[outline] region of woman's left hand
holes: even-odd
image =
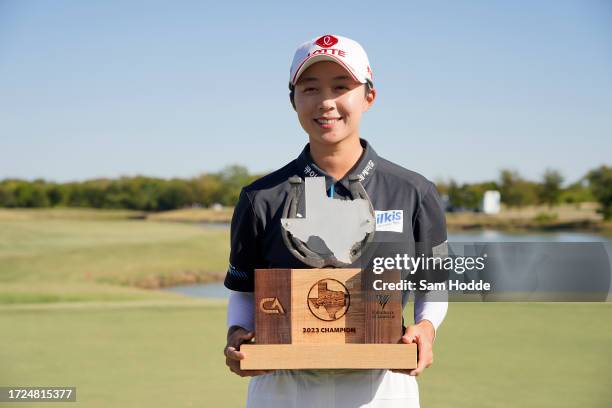
[[[432,323],[427,320],[422,320],[422,321],[414,325],[409,326],[400,341],[407,344],[417,343],[418,357],[417,367],[414,369],[394,369],[390,371],[407,374],[413,376],[417,376],[422,373],[424,369],[429,367],[433,362],[433,342],[435,333],[435,329]]]

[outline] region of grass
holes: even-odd
[[[77,386],[77,402],[56,405],[70,407],[164,407],[243,406],[247,380],[226,373],[222,353],[225,337],[225,306],[212,304],[207,306],[163,303],[159,304],[135,305],[129,306],[84,303],[80,307],[58,308],[48,304],[34,310],[9,307],[0,308],[0,324],[4,328],[2,338],[0,384],[7,386]],[[19,403],[12,406],[25,407],[34,405]]]
[[[599,207],[597,203],[587,203],[576,204],[562,204],[551,207],[545,205],[533,206],[527,206],[520,208],[508,208],[503,205],[500,213],[495,215],[480,213],[467,212],[447,213],[446,218],[448,228],[452,230],[475,229],[494,229],[506,231],[547,230],[585,230],[601,232],[608,234],[612,231],[612,223],[603,221],[601,214],[597,212]]]
[[[477,229],[494,229],[508,231],[551,230],[584,230],[601,232],[607,234],[612,233],[612,223],[603,221],[601,215],[597,211],[600,204],[589,202],[576,204],[561,204],[551,207],[545,205],[527,206],[520,208],[508,208],[504,206],[499,214],[492,215],[470,212],[446,213],[448,228],[452,230]],[[227,223],[231,221],[233,209],[228,207],[217,210],[202,208],[188,208],[148,214],[146,219],[156,221],[168,221],[190,223]]]
[[[0,208],[0,220],[38,220],[42,219],[85,220],[109,220],[132,219],[139,219],[144,218],[146,214],[138,211],[122,210],[106,210],[87,208],[46,208],[42,209],[36,208],[16,208],[12,209]]]
[[[609,387],[609,374],[612,368],[612,327],[608,324],[612,318],[612,304],[606,303],[453,303],[436,341],[434,365],[419,379],[422,405],[426,407],[594,407],[608,407],[612,402],[612,391]]]
[[[116,300],[166,298],[174,294],[143,290],[140,288],[155,288],[177,284],[217,280],[224,275],[227,265],[229,232],[222,229],[207,229],[195,225],[110,219],[103,221],[88,219],[83,220],[67,219],[18,219],[0,219],[0,303],[99,300]]]
[[[188,222],[208,222],[227,223],[231,221],[233,211],[233,207],[225,207],[217,210],[206,208],[188,208],[149,214],[147,217],[148,220],[157,221]]]
[[[603,222],[601,214],[597,212],[600,204],[589,202],[576,204],[562,204],[551,207],[544,205],[509,208],[502,206],[502,211],[495,215],[468,212],[450,213],[446,214],[448,228],[454,230],[492,228],[502,230],[541,230],[545,229],[586,230],[600,231],[608,234],[612,232],[612,222]],[[218,209],[202,208],[186,208],[161,212],[149,213],[125,210],[105,210],[82,208],[18,209],[0,209],[0,220],[37,220],[44,219],[81,220],[110,220],[143,219],[156,222],[163,221],[187,223],[230,223],[234,208],[228,207]]]
[[[76,386],[78,402],[56,406],[113,407],[149,407],[244,406],[248,381],[227,372],[221,352],[225,342],[225,302],[190,299],[177,294],[143,289],[172,283],[214,279],[223,275],[227,262],[228,230],[154,221],[132,220],[133,214],[62,211],[56,212],[0,211],[0,386]],[[419,379],[422,407],[610,407],[612,392],[608,386],[612,363],[612,303],[453,303],[435,342],[436,363]],[[1,406],[29,407],[33,404],[21,403]]]
[[[225,335],[225,304],[216,302],[172,303],[141,302],[69,304],[0,307],[0,327],[5,328],[2,335],[0,385],[69,385],[77,387],[78,407],[196,407],[209,406],[240,407],[244,405],[248,381],[227,372],[221,352]],[[571,304],[453,303],[438,335],[435,347],[435,364],[419,378],[422,407],[429,407],[591,407],[608,407],[612,399],[612,392],[609,387],[609,374],[612,367],[612,329],[608,323],[612,318],[612,304]],[[14,404],[26,408],[29,404]]]

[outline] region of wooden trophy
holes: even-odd
[[[255,343],[244,343],[240,349],[245,355],[240,365],[242,370],[279,369],[411,369],[417,366],[417,345],[400,343],[402,332],[402,310],[401,291],[383,291],[373,289],[373,281],[400,282],[400,272],[391,270],[379,275],[358,269],[326,266],[347,265],[361,254],[354,242],[365,242],[364,237],[374,232],[373,209],[360,183],[355,179],[351,179],[352,200],[339,200],[326,197],[324,178],[306,178],[305,217],[292,217],[290,210],[298,208],[294,200],[300,196],[301,178],[290,179],[293,188],[285,206],[284,217],[280,222],[287,233],[283,237],[290,250],[296,246],[295,255],[314,269],[255,269]],[[334,219],[342,224],[333,225]]]
[[[241,362],[241,369],[330,369],[334,368],[353,369],[408,369],[416,367],[417,353],[416,344],[399,344],[402,333],[401,291],[379,291],[372,288],[372,278],[380,279],[384,275],[383,281],[399,281],[399,271],[389,271],[380,276],[354,269],[326,269],[260,269],[255,271],[255,322],[256,344],[243,344],[240,349],[246,356]]]

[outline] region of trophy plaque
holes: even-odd
[[[350,266],[361,254],[374,232],[374,213],[370,202],[358,179],[350,179],[352,200],[339,200],[328,198],[325,194],[324,178],[306,178],[305,217],[295,217],[297,206],[296,202],[303,193],[302,179],[291,178],[292,192],[287,200],[281,221],[284,242],[294,255],[313,268],[309,269],[255,269],[255,343],[244,343],[240,349],[246,356],[241,362],[241,369],[411,369],[417,366],[417,345],[400,343],[402,332],[402,304],[400,291],[373,290],[373,279],[389,282],[399,282],[401,272],[391,270],[379,275]],[[333,224],[334,214],[341,214]]]

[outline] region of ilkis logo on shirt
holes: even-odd
[[[403,233],[403,210],[388,210],[386,211],[375,211],[376,219],[376,231],[385,231],[396,232]]]

